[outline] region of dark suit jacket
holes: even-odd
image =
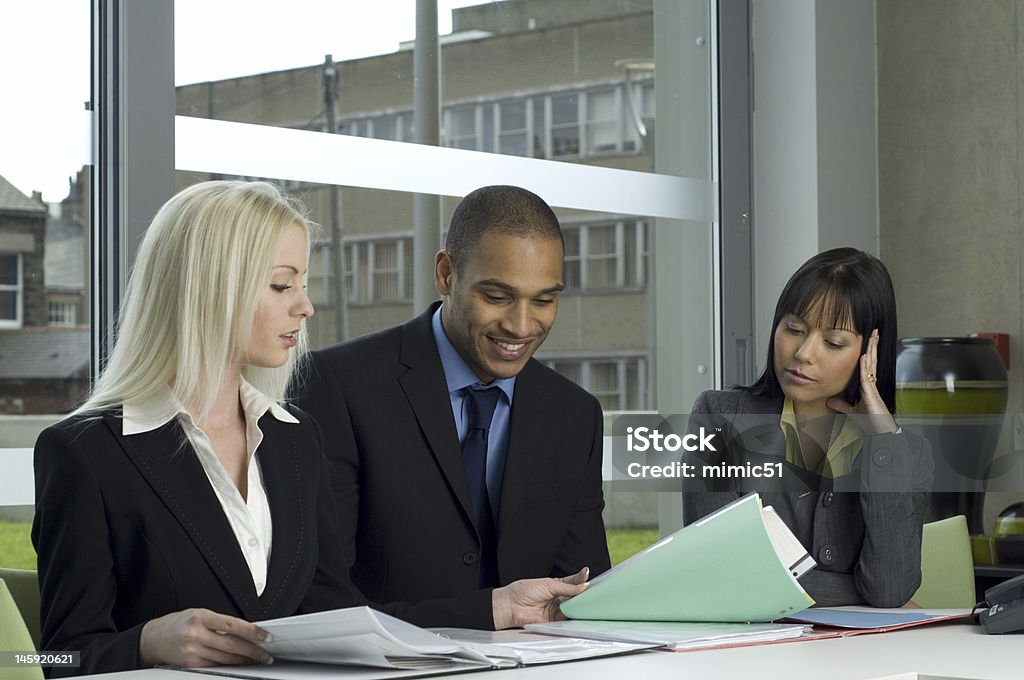
[[[820,606],[868,603],[880,607],[899,607],[909,600],[920,585],[921,533],[932,480],[933,464],[929,442],[909,432],[865,436],[852,471],[833,480],[824,479],[785,463],[785,439],[779,423],[784,401],[762,398],[741,390],[703,392],[693,406],[689,429],[716,432],[713,439],[718,453],[692,456],[690,462],[738,464],[782,463],[782,478],[762,479],[716,480],[702,489],[698,479],[684,485],[683,502],[684,523],[688,524],[750,491],[759,491],[765,505],[771,505],[816,561],[818,565],[801,579],[801,584]]]
[[[82,667],[63,670],[73,674],[117,671],[139,667],[138,638],[145,621],[186,608],[205,608],[252,621],[365,603],[346,576],[347,561],[337,539],[334,508],[317,428],[308,415],[291,408],[301,424],[282,423],[267,413],[258,423],[265,437],[257,450],[273,521],[273,543],[265,592],[257,597],[245,559],[209,481],[176,420],[152,432],[123,437],[120,419],[110,413],[94,419],[70,418],[42,431],[35,448],[36,511],[31,536],[37,551],[41,591],[42,649],[82,651]]]
[[[447,385],[430,323],[436,303],[425,313],[401,326],[315,352],[297,403],[318,419],[324,434],[325,452],[333,465],[333,483],[342,538],[354,559],[351,578],[368,598],[377,602],[436,600],[397,614],[421,625],[454,625],[493,628],[490,589],[478,589],[480,542],[475,526]],[[587,565],[594,575],[610,567],[602,518],[602,411],[592,395],[532,359],[517,377],[510,418],[508,449],[498,516],[498,574],[501,585],[524,578],[568,575]]]

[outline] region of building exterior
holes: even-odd
[[[653,53],[652,1],[515,0],[454,10],[452,35],[441,37],[441,144],[451,147],[649,172],[654,165],[645,138],[653,128],[654,96],[653,69],[634,66],[651,62]],[[595,394],[606,410],[650,409],[651,316],[648,223],[634,216],[558,210],[565,234],[565,292],[561,298],[558,322],[537,357]],[[326,233],[333,220],[339,220],[343,234],[348,337],[352,337],[403,322],[419,311],[412,308],[413,195],[350,187],[291,184],[286,188],[303,200]],[[322,65],[178,87],[177,114],[321,131],[327,129]],[[413,51],[406,46],[394,53],[337,63],[336,133],[400,141],[413,141]],[[313,347],[337,342],[328,239],[321,239],[311,269],[310,292],[318,314],[309,322]],[[446,224],[457,199],[442,199],[442,225]],[[210,178],[193,173],[179,173],[179,186]],[[332,213],[331,193],[338,192],[336,215]]]
[[[90,345],[88,328],[50,328],[55,310],[68,312],[72,317],[59,325],[75,325],[84,319],[81,302],[85,277],[86,249],[81,225],[49,220],[46,206],[38,198],[26,196],[0,176],[0,414],[55,413],[67,411],[82,399],[88,388]],[[60,298],[50,287],[54,281],[67,301],[68,295],[75,300],[74,306],[59,302]],[[77,279],[77,286],[60,286]],[[55,261],[48,245],[59,255]]]
[[[45,283],[43,259],[47,209],[41,201],[24,195],[4,178],[0,176],[0,332],[35,326],[45,326],[47,322]]]

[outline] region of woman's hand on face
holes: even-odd
[[[879,339],[878,329],[874,329],[869,339],[866,352],[860,358],[859,368],[860,400],[856,406],[850,404],[840,397],[832,397],[827,402],[827,406],[835,411],[849,415],[860,416],[856,419],[864,431],[873,434],[897,432],[898,427],[880,395],[876,386],[877,366],[877,354]]]
[[[560,578],[545,578],[523,579],[493,590],[492,595],[492,611],[496,630],[515,627],[521,627],[528,623],[541,623],[565,618],[560,609],[561,601],[578,594],[585,589],[590,569],[585,567],[575,574]]]
[[[150,620],[143,627],[140,635],[139,650],[140,660],[143,665],[167,664],[184,667],[199,667],[217,665],[231,665],[268,664],[273,662],[273,657],[254,643],[265,641],[268,634],[257,626],[244,620],[203,609],[188,609]]]

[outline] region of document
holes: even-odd
[[[724,623],[571,620],[526,625],[526,629],[532,632],[586,638],[627,642],[644,642],[658,644],[672,650],[681,651],[748,645],[780,640],[800,638],[811,626],[802,624],[754,623],[750,624]]]
[[[770,507],[763,507],[758,494],[751,493],[665,538],[592,580],[586,591],[562,603],[561,610],[570,619],[635,621],[730,622],[768,622],[795,614],[813,605],[814,601],[796,581],[815,564],[799,541]]]
[[[488,667],[497,664],[484,655],[421,628],[367,607],[354,607],[256,622],[271,638],[260,646],[276,659],[331,664],[344,664],[405,669],[425,668],[463,664]]]
[[[454,628],[432,628],[431,631],[480,653],[491,659],[509,659],[519,666],[555,663],[615,655],[666,646],[661,642],[650,640],[622,640],[584,635],[574,636],[563,634],[544,634],[540,631],[525,631],[518,630],[488,631]]]
[[[289,670],[301,676],[317,677],[323,673],[318,664],[351,666],[431,672],[439,669],[447,672],[517,667],[621,654],[655,648],[658,644],[563,638],[512,631],[496,633],[463,629],[439,629],[435,633],[366,607],[349,608],[255,622],[270,635],[268,640],[258,644],[275,658],[275,665],[265,667],[198,669],[194,670],[233,677],[275,678],[280,662],[302,662],[288,665]]]
[[[831,628],[847,629],[839,635],[850,635],[862,633],[884,632],[934,623],[963,619],[970,620],[970,609],[908,609],[900,608],[890,609],[859,607],[841,607],[839,608],[821,608],[809,609],[796,615],[788,617],[786,620]]]

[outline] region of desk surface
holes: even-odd
[[[459,673],[458,678],[503,680],[590,680],[595,677],[674,678],[744,678],[800,680],[866,680],[904,673],[925,673],[940,676],[986,680],[1019,680],[1024,674],[1021,657],[1024,650],[1024,638],[1020,635],[988,636],[977,625],[953,622],[878,634],[740,648],[677,653],[671,652],[648,652],[620,657],[501,671],[499,676],[489,672]],[[214,676],[159,669],[148,669],[100,676],[107,680],[213,680]],[[392,676],[360,673],[354,669],[350,672],[335,673],[333,677],[400,677],[401,673]]]

